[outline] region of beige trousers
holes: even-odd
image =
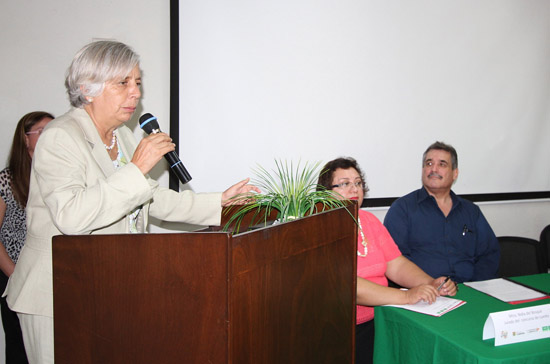
[[[44,316],[19,313],[16,315],[18,315],[22,331],[25,349],[30,364],[54,364],[54,343],[53,318]]]

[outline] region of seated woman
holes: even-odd
[[[438,290],[439,286],[444,282],[446,277],[432,278],[401,254],[397,246],[384,226],[372,213],[359,209],[357,280],[356,351],[356,364],[373,363],[374,337],[374,306],[389,304],[414,304],[421,300],[432,303],[441,295],[456,295],[456,284],[449,280]],[[362,171],[353,158],[338,158],[327,163],[322,170],[318,183],[327,189],[335,191],[342,199],[357,200],[360,205],[367,190]],[[388,287],[388,279],[409,290],[403,290]]]

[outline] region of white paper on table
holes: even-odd
[[[475,282],[465,282],[464,285],[468,286],[505,302],[511,302],[528,300],[545,297],[545,294],[513,282],[501,278],[488,280]]]
[[[385,306],[401,308],[425,314],[434,316],[439,317],[452,310],[453,310],[467,303],[461,300],[451,298],[443,296],[439,296],[434,303],[430,304],[424,301],[420,301],[416,304],[398,305],[385,305]]]

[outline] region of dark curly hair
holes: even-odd
[[[363,173],[357,162],[354,158],[348,157],[341,157],[328,162],[325,164],[321,171],[318,181],[318,185],[317,190],[324,188],[328,190],[332,190],[332,183],[334,172],[338,169],[346,169],[353,168],[357,171],[361,178],[363,187],[363,191],[365,195],[368,191]]]

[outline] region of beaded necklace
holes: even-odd
[[[366,257],[368,253],[367,240],[366,240],[363,232],[360,218],[358,218],[359,229],[362,240],[361,244],[363,245],[364,252],[362,255],[358,249],[357,254],[360,257]]]
[[[112,141],[110,146],[104,145],[107,151],[110,151],[115,147],[117,139],[116,132],[117,129],[114,129],[112,133]]]

